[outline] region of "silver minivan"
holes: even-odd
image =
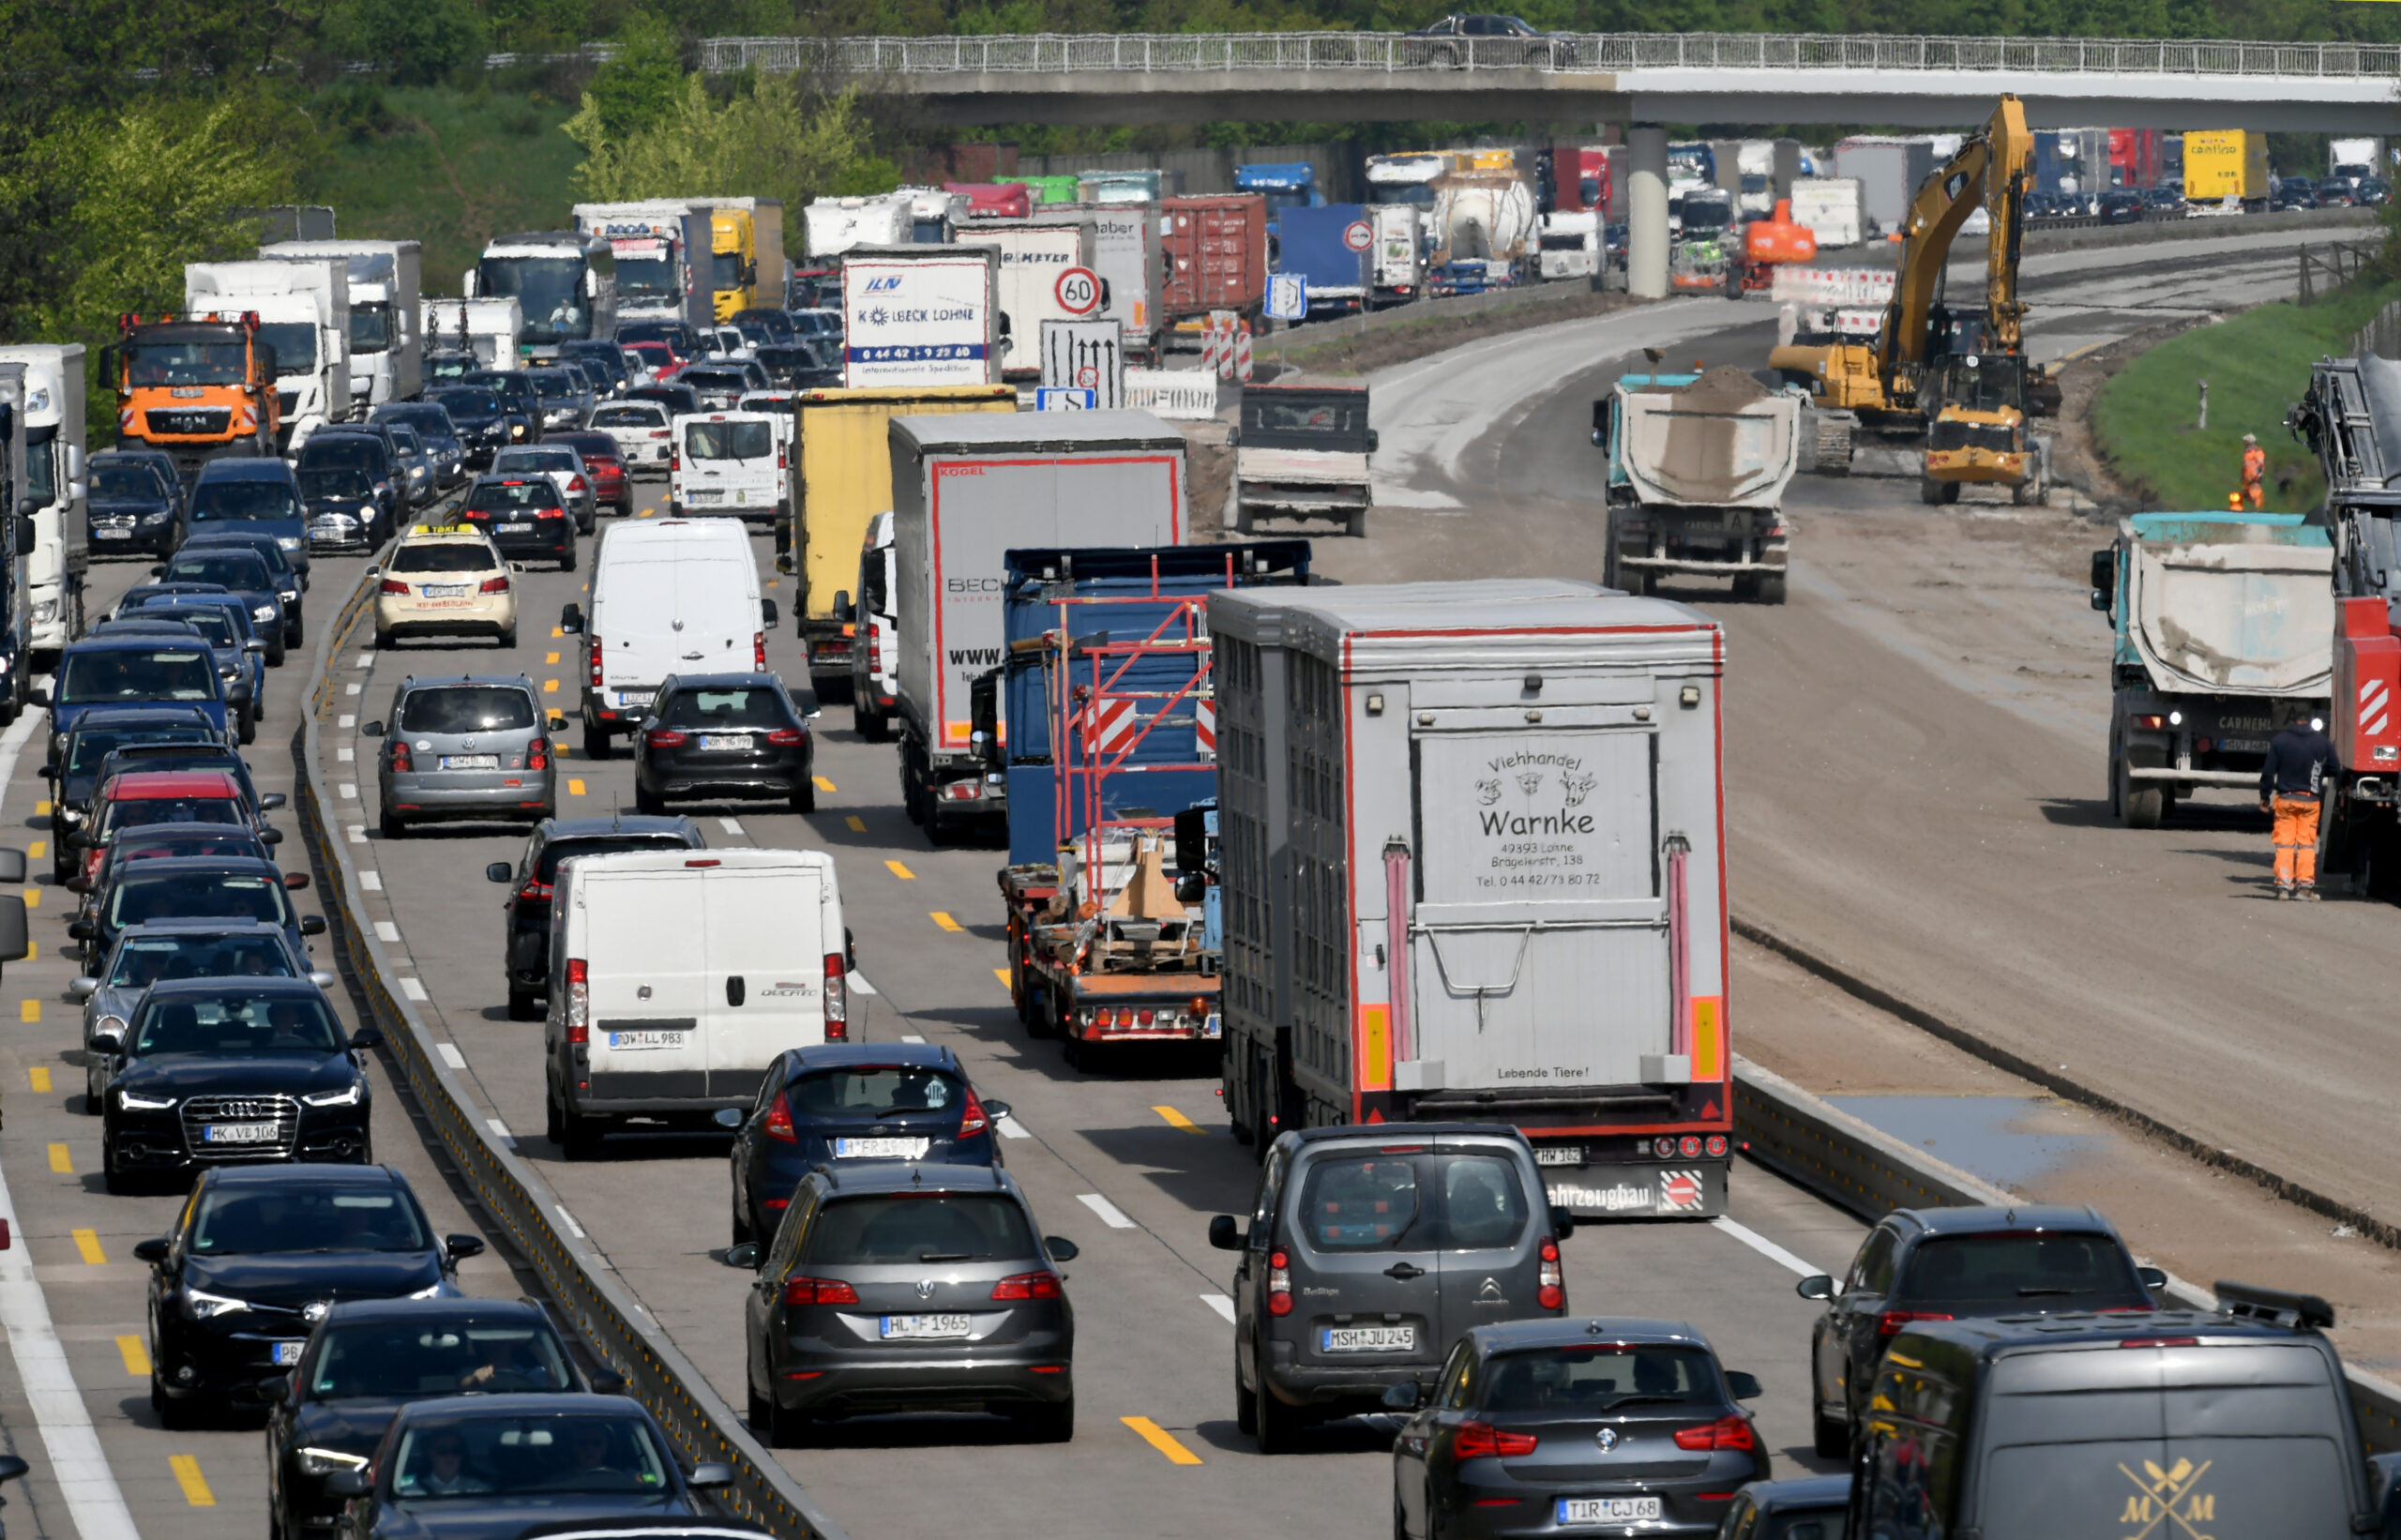
[[[1210,1244],[1240,1254],[1234,1283],[1237,1422],[1265,1455],[1289,1451],[1308,1423],[1380,1410],[1390,1386],[1431,1382],[1452,1343],[1474,1325],[1563,1315],[1568,1306],[1560,1247],[1574,1223],[1565,1211],[1547,1207],[1545,1185],[1525,1136],[1507,1125],[1446,1123],[1332,1127],[1284,1132],[1269,1149],[1248,1226],[1228,1215],[1211,1220]]]
[[[461,675],[421,680],[410,675],[396,688],[389,718],[361,723],[361,735],[387,739],[376,762],[382,833],[385,838],[400,838],[409,824],[437,819],[536,822],[556,815],[555,751],[536,688],[527,677]]]

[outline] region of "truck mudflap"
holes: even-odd
[[[1583,1218],[1642,1216],[1712,1218],[1725,1215],[1731,1157],[1680,1159],[1654,1164],[1612,1164],[1587,1166],[1563,1166],[1550,1163],[1551,1148],[1536,1146],[1549,1203]]]

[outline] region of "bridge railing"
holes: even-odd
[[[2401,45],[2089,38],[2025,38],[1760,34],[1563,34],[1532,38],[1440,38],[1382,33],[1280,33],[707,38],[701,45],[701,68],[714,73],[808,71],[841,76],[1017,73],[1318,71],[1338,73],[1492,69],[1587,73],[1644,69],[1911,71],[2348,78],[2401,76]]]

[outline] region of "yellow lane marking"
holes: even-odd
[[[1182,1131],[1197,1134],[1203,1133],[1203,1129],[1176,1109],[1162,1104],[1153,1108],[1169,1125]]]
[[[40,889],[30,887],[24,890],[23,896],[25,904],[28,909],[38,907],[40,898]]]
[[[30,842],[28,846],[28,860],[39,860],[47,855],[47,841],[38,839]]]
[[[560,662],[561,657],[560,652],[552,651],[546,654],[546,664],[554,665]]]
[[[89,1229],[75,1229],[70,1233],[83,1262],[93,1265],[103,1265],[107,1261],[95,1230]]]
[[[914,880],[914,875],[906,866],[896,860],[886,860],[884,864],[894,876],[900,880]],[[34,1005],[35,1002],[26,1002],[29,1007]],[[35,1019],[28,1016],[27,1019]]]
[[[28,1069],[29,1084],[33,1092],[46,1094],[52,1091],[51,1072],[48,1066],[33,1066]]]
[[[119,1335],[115,1338],[127,1373],[137,1378],[145,1378],[150,1374],[152,1366],[143,1340],[140,1336],[129,1335]]]
[[[812,779],[817,790],[828,793],[835,793],[838,788],[829,778],[823,776],[813,776]]]
[[[1174,1464],[1185,1466],[1199,1466],[1203,1460],[1148,1417],[1127,1416],[1119,1420]]]
[[[847,825],[853,832],[861,833],[868,832],[863,819],[855,815],[847,815],[845,821]]]
[[[26,957],[24,960],[30,961],[35,960],[38,955],[38,944],[28,940]]]
[[[558,692],[559,687],[559,681],[555,679],[546,680],[542,687],[545,694],[553,694]]]
[[[992,971],[1004,989],[1014,991],[1009,970],[1003,967],[995,967]]]
[[[37,801],[35,811],[37,817],[48,817],[52,811],[52,803],[46,799]]]
[[[554,627],[551,633],[551,639],[559,639],[563,637],[565,633],[562,627]]]
[[[203,1474],[196,1457],[189,1455],[174,1455],[169,1461],[188,1504],[197,1507],[215,1507],[216,1501]]]
[[[40,1019],[40,1001],[34,999],[25,999],[21,1004],[21,1020],[26,1022],[38,1022]]]
[[[581,796],[586,794],[584,782],[580,778],[571,778],[566,784],[570,795]]]
[[[930,916],[939,928],[948,932],[962,933],[964,928],[959,925],[953,916],[944,912],[931,912]]]
[[[73,1170],[69,1146],[62,1142],[52,1142],[47,1146],[50,1169],[54,1172],[72,1175]]]

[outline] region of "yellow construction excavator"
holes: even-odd
[[[2020,338],[2025,305],[2016,296],[2025,197],[2031,180],[2032,143],[2019,99],[2004,95],[1990,121],[1919,189],[1910,209],[1892,293],[1880,331],[1872,342],[1799,341],[1775,348],[1769,361],[1787,382],[1807,387],[1820,420],[1819,460],[1847,463],[1854,434],[1925,448],[1923,494],[1927,503],[1953,503],[1966,482],[2011,484],[2020,504],[2041,493],[2040,465],[2027,434],[2031,378]],[[1954,238],[1975,208],[1982,206],[1990,219],[1984,305],[1974,312],[1955,311],[1943,303],[1944,273]]]

